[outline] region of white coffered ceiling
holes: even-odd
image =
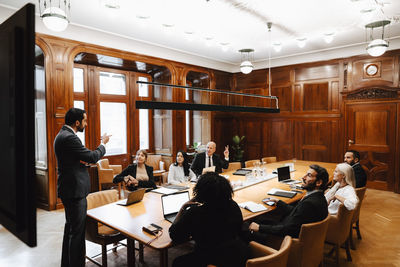
[[[221,0],[105,0],[105,2],[118,4],[119,8],[115,9],[106,8],[101,4],[102,0],[71,0],[71,24],[65,33],[52,33],[47,31],[38,19],[37,31],[68,38],[90,41],[85,39],[85,31],[97,31],[111,38],[134,40],[135,44],[142,43],[146,46],[145,50],[131,45],[128,50],[155,56],[165,54],[164,58],[229,71],[237,71],[241,60],[239,49],[248,48],[254,49],[254,60],[256,68],[268,67],[269,44],[279,42],[283,45],[280,52],[271,49],[272,65],[283,65],[325,59],[343,57],[365,53],[365,43],[366,39],[364,25],[374,20],[388,19],[393,20],[387,33],[391,39],[389,49],[400,49],[400,0]],[[15,0],[0,0],[3,10],[9,9],[11,13],[28,2],[39,3],[35,1]],[[296,38],[307,38],[305,48],[298,48]],[[328,33],[334,33],[333,41],[329,44],[324,41],[323,36]],[[273,22],[271,35],[268,34],[267,22]],[[115,48],[126,49],[127,44],[119,46],[115,41]],[[0,21],[5,20],[0,15]],[[106,40],[100,44],[107,44]],[[180,53],[186,57],[179,57]],[[75,35],[70,32],[75,31]]]

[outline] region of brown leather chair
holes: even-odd
[[[227,169],[223,169],[224,172],[228,172],[234,170],[240,169],[241,167],[241,162],[230,162],[228,167]]]
[[[250,167],[254,167],[254,163],[259,162],[261,163],[260,160],[256,159],[258,160],[251,160],[245,161],[245,166],[246,168]]]
[[[350,227],[350,231],[349,236],[350,245],[351,249],[355,250],[355,245],[353,239],[353,231],[351,230],[355,229],[357,233],[357,237],[360,241],[362,239],[359,226],[359,218],[362,202],[364,198],[366,190],[366,187],[360,187],[362,188],[357,188],[355,189],[359,202],[354,212]]]
[[[113,180],[114,176],[122,172],[122,166],[120,165],[110,165],[108,159],[101,159],[96,163],[98,170],[99,190],[100,192],[102,189],[102,184],[109,183],[107,184],[113,183]],[[120,182],[118,185],[118,196],[120,199],[121,184]]]
[[[349,210],[342,204],[339,208],[338,213],[334,215],[329,215],[329,223],[325,241],[325,243],[333,245],[333,248],[330,254],[335,251],[336,258],[335,256],[336,265],[339,266],[339,254],[341,245],[345,244],[346,253],[348,261],[352,261],[350,252],[349,239],[348,240],[349,229],[354,212],[354,210]]]
[[[274,249],[256,242],[252,241],[248,244],[250,245],[251,257],[254,257],[246,261],[246,267],[269,267],[267,266],[276,267],[281,267],[279,266],[285,267],[287,266],[288,258],[292,242],[292,238],[290,236],[286,236],[283,240],[280,247],[278,251]]]
[[[288,262],[287,266],[294,267],[301,267],[308,266],[306,267],[318,266],[322,263],[323,259],[324,244],[328,227],[329,221],[329,215],[323,220],[315,223],[303,224],[300,231],[299,238],[292,238],[292,244],[290,250]]]
[[[86,258],[97,265],[102,266],[107,267],[107,254],[106,245],[116,243],[126,238],[121,233],[98,222],[87,216],[86,219],[86,225],[85,236],[86,240],[102,245],[102,265],[99,264],[98,262],[86,255]],[[87,196],[87,210],[91,209],[108,204],[113,202],[118,201],[118,192],[113,189],[111,190],[106,190],[92,193]],[[112,249],[116,252],[116,246]]]
[[[277,158],[275,157],[263,157],[261,161],[266,163],[270,163],[277,162]]]
[[[164,169],[160,169],[160,162],[163,162],[162,159],[161,155],[151,154],[149,154],[146,161],[146,164],[153,167],[153,174],[156,184],[157,182],[160,186],[162,183],[162,176],[164,172],[165,174],[165,167],[164,165]],[[164,162],[163,164],[165,165]]]

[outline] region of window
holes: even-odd
[[[77,135],[80,139],[83,145],[85,146],[85,133],[86,129],[82,132],[78,132],[76,133]],[[79,108],[84,110],[84,101],[74,101],[74,106],[75,108]]]
[[[149,89],[147,84],[138,84],[139,89],[138,96],[141,97],[149,97]],[[141,76],[137,79],[140,81],[148,82],[148,78],[146,77]]]
[[[139,111],[139,130],[140,128],[139,135],[140,145],[140,149],[149,149],[149,110],[141,109]]]
[[[73,71],[73,80],[74,78],[73,85],[73,90],[74,92],[78,92],[83,93],[84,91],[84,70],[81,68],[74,68]]]
[[[108,155],[127,154],[127,113],[126,104],[124,103],[100,102],[100,131],[101,135],[106,133],[112,135],[109,142],[107,143],[106,156]]]
[[[47,155],[46,122],[46,114],[45,91],[45,71],[44,67],[39,65],[35,65],[35,119],[35,166],[37,167],[47,169]]]
[[[107,72],[100,72],[100,94],[124,95],[126,95],[126,85],[125,76],[126,75]]]

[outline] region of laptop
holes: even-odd
[[[173,223],[179,211],[183,204],[190,200],[188,191],[181,191],[183,192],[179,192],[171,194],[166,194],[161,196],[163,214],[165,219],[170,222]]]
[[[139,189],[138,189],[129,193],[127,199],[122,200],[116,203],[119,205],[126,206],[127,206],[138,202],[142,200],[144,196],[145,191],[146,193],[146,188],[141,188]]]
[[[277,168],[278,177],[278,181],[284,183],[292,183],[297,182],[296,180],[292,180],[290,174],[290,168],[289,166],[285,166],[283,167]]]

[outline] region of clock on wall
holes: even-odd
[[[367,77],[372,77],[377,76],[379,68],[380,67],[376,64],[367,64],[365,68],[365,73]]]

